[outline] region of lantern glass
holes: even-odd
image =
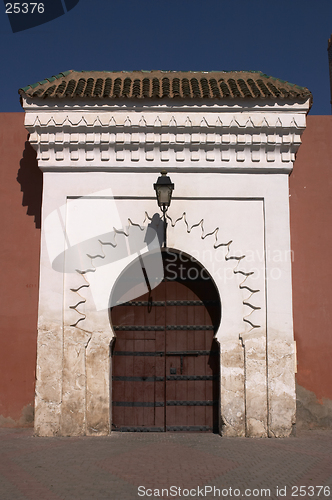
[[[167,209],[170,205],[171,201],[172,192],[174,188],[174,184],[172,183],[170,178],[166,175],[167,173],[165,170],[160,173],[162,174],[154,185],[154,188],[156,192],[158,206],[162,208],[163,210]]]
[[[171,189],[167,185],[165,186],[158,186],[157,191],[158,200],[158,204],[159,206],[164,205],[168,206],[170,205]]]

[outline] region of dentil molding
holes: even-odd
[[[38,164],[43,171],[80,170],[124,171],[126,170],[157,171],[164,166],[171,172],[185,170],[218,171],[287,172],[291,171],[305,126],[307,107],[297,108],[288,107],[284,110],[274,109],[267,105],[245,110],[236,105],[230,110],[216,107],[212,110],[197,106],[183,110],[167,107],[151,110],[136,110],[132,108],[111,109],[103,107],[97,110],[81,107],[62,110],[55,108],[26,108],[25,126],[30,133],[30,142],[37,152]]]

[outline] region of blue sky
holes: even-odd
[[[62,16],[43,25],[13,34],[3,4],[0,16],[1,68],[0,91],[0,111],[21,111],[17,92],[19,88],[67,70],[134,70],[138,69],[189,70],[258,70],[281,79],[309,88],[315,97],[311,114],[331,114],[327,46],[327,41],[332,31],[332,0],[213,0],[117,0],[79,0],[77,6]]]

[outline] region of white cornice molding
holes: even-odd
[[[266,99],[237,101],[232,98],[201,100],[203,99],[182,99],[179,101],[171,101],[168,99],[150,99],[146,98],[142,99],[132,100],[118,98],[109,100],[99,98],[86,100],[82,99],[62,98],[58,100],[53,99],[31,100],[33,99],[23,97],[22,102],[23,108],[27,111],[71,111],[75,110],[84,111],[109,111],[113,112],[121,110],[141,112],[165,110],[181,111],[182,110],[195,110],[225,112],[239,111],[246,112],[269,110],[275,112],[307,112],[310,107],[310,100],[296,102],[286,99],[272,100]]]
[[[111,110],[107,108],[95,110],[82,108],[78,109],[56,110],[48,107],[41,109],[26,109],[25,125],[30,133],[30,142],[37,152],[39,167],[44,171],[87,170],[120,171],[118,170],[152,171],[167,167],[168,171],[176,170],[207,171],[290,172],[305,128],[307,107],[297,111],[286,105],[284,111],[271,110],[270,105],[246,111],[237,109],[197,109],[176,110],[172,107],[161,108],[157,110],[149,109],[139,112],[130,108]]]

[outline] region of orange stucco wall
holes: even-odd
[[[42,184],[42,175],[38,168],[35,153],[27,141],[27,132],[24,127],[24,113],[0,113],[0,243],[2,290],[0,304],[0,332],[1,338],[0,361],[0,425],[27,425],[33,416],[26,410],[33,407],[36,354],[40,225],[40,215]],[[294,253],[293,280],[294,327],[298,353],[298,368],[297,381],[303,387],[315,393],[318,399],[327,398],[332,399],[332,266],[331,262],[332,234],[332,116],[309,116],[290,182],[291,228],[292,246]]]
[[[38,288],[40,232],[40,213],[42,176],[37,166],[35,153],[27,142],[27,132],[24,126],[24,113],[0,113],[0,238],[1,276],[0,325],[1,344],[0,353],[0,425],[28,424],[32,419],[31,409],[33,404],[36,355]]]
[[[294,329],[298,355],[298,368],[297,381],[299,385],[315,393],[319,401],[326,397],[332,400],[332,260],[331,256],[332,246],[332,116],[308,116],[306,129],[302,137],[302,144],[298,152],[293,171],[290,178],[291,239],[294,254],[293,271],[293,301]]]

